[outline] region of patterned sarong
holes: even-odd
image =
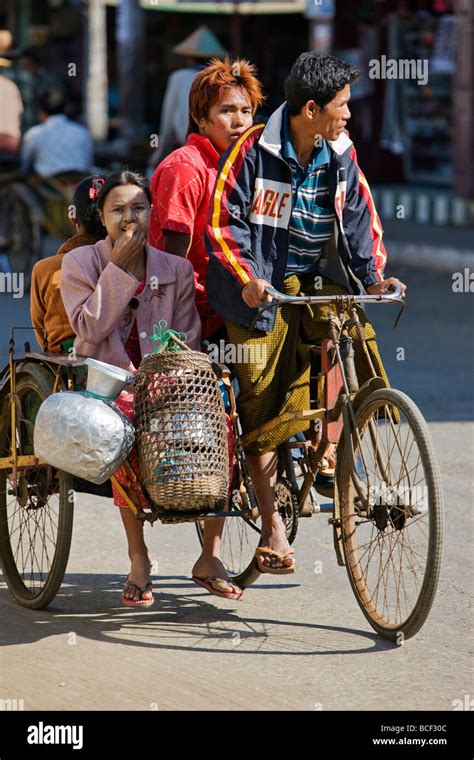
[[[318,306],[296,306],[287,304],[277,309],[274,331],[268,333],[250,329],[230,321],[226,321],[228,340],[233,347],[236,360],[233,366],[239,384],[238,409],[244,435],[286,412],[310,410],[310,373],[309,346],[328,337],[328,317],[330,313],[337,314],[333,304]],[[310,421],[302,419],[285,421],[270,430],[266,430],[257,441],[245,446],[246,453],[261,454],[271,451],[297,433],[309,429]],[[322,289],[314,290],[314,275],[300,277],[292,274],[284,280],[283,293],[291,295],[332,295],[348,293],[343,286],[324,280]],[[367,341],[367,346],[376,373],[389,383],[378,351],[374,329],[361,307],[356,307]],[[354,341],[355,364],[360,386],[372,375],[356,328],[351,326],[349,334]]]

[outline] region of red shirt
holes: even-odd
[[[192,239],[188,255],[195,271],[196,304],[202,323],[202,339],[207,337],[222,324],[222,318],[212,310],[207,301],[205,286],[209,258],[205,246],[205,227],[210,198],[215,184],[219,155],[208,138],[192,132],[185,146],[174,151],[159,164],[151,179],[151,187],[153,194],[153,206],[151,214],[148,242],[157,249],[164,250],[164,231],[168,230],[190,235]]]

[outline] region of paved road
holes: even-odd
[[[452,293],[450,276],[409,270],[400,273],[410,286],[409,304],[398,331],[391,331],[394,309],[380,306],[374,317],[391,383],[412,395],[429,420],[444,472],[447,524],[444,568],[439,594],[427,623],[416,637],[399,648],[379,639],[366,623],[352,595],[344,569],[337,566],[332,547],[332,535],[322,515],[301,522],[296,544],[298,572],[286,578],[264,577],[245,592],[244,602],[236,603],[211,597],[188,580],[198,545],[192,525],[147,527],[148,544],[158,565],[155,608],[141,613],[121,608],[119,594],[127,567],[125,541],[114,506],[108,500],[80,495],[77,500],[72,551],[65,584],[48,611],[29,611],[14,605],[4,584],[0,584],[0,699],[23,699],[25,709],[204,709],[231,708],[327,710],[344,709],[452,709],[454,700],[474,695],[469,650],[472,639],[472,520],[474,413],[472,402],[473,342],[472,335],[472,295]],[[1,296],[0,360],[5,361],[6,324],[16,320],[26,325],[26,304]],[[406,351],[404,361],[397,361],[399,349]]]

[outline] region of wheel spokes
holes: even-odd
[[[252,527],[247,520],[237,517],[230,517],[225,519],[221,547],[221,556],[225,566],[230,575],[237,576],[246,569],[252,560],[259,541],[260,529],[255,525]]]
[[[417,440],[408,421],[399,408],[395,418],[394,409],[385,402],[374,409],[359,431],[360,445],[355,453],[359,468],[364,469],[362,478],[368,495],[368,512],[360,515],[356,509],[345,512],[345,537],[349,562],[362,599],[372,610],[371,615],[379,616],[385,625],[396,626],[401,624],[409,617],[419,597],[425,574],[429,541],[429,511],[424,504],[428,497],[426,478]],[[349,504],[354,502],[355,490],[352,483],[349,490]]]
[[[59,529],[59,482],[54,483],[54,488],[50,493],[45,468],[39,468],[35,470],[24,471],[18,476],[15,489],[11,477],[3,477],[5,506],[5,518],[7,522],[11,551],[18,573],[28,591],[34,595],[40,593],[46,582],[53,565]],[[20,482],[27,490],[27,498],[25,504],[19,502],[18,495],[9,495],[8,490],[18,490]]]

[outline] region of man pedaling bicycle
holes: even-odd
[[[360,76],[357,68],[331,56],[305,52],[296,61],[285,84],[286,100],[270,117],[269,122],[251,127],[221,156],[218,175],[209,209],[206,244],[210,257],[207,279],[207,294],[210,305],[224,318],[229,342],[236,347],[234,369],[239,384],[238,409],[244,436],[244,448],[262,517],[262,545],[257,551],[260,571],[278,574],[294,572],[295,563],[276,504],[277,447],[291,437],[310,428],[311,422],[299,419],[266,425],[256,441],[245,445],[245,434],[287,413],[310,408],[310,370],[307,347],[325,338],[331,305],[304,308],[290,305],[261,314],[253,326],[258,306],[272,298],[265,289],[270,286],[289,295],[333,295],[351,293],[385,294],[396,284],[405,292],[405,285],[394,277],[383,278],[387,255],[382,239],[383,232],[366,179],[358,165],[355,148],[345,127],[349,117],[350,85]],[[375,371],[389,383],[375,342],[375,332],[361,307],[356,307]],[[372,374],[355,325],[349,332],[354,341],[355,365],[361,383]],[[334,449],[325,452],[329,465],[334,463]],[[314,429],[308,433],[314,446],[318,435]]]

